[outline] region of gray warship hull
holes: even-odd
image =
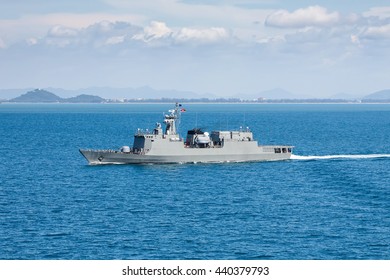
[[[188,131],[186,139],[182,139],[177,132],[177,127],[179,122],[181,109],[180,104],[176,104],[175,109],[169,111],[170,115],[165,115],[164,123],[167,125],[164,132],[160,123],[156,123],[156,128],[151,132],[148,131],[144,132],[139,129],[134,136],[134,142],[132,147],[124,146],[118,150],[96,150],[80,149],[80,153],[85,157],[90,164],[152,164],[175,163],[196,163],[225,162],[271,161],[284,160],[290,159],[292,152],[292,146],[282,145],[274,145],[272,146],[260,145],[253,139],[253,135],[249,128],[232,131],[212,131],[211,134],[204,132],[197,128]]]
[[[146,154],[142,153],[129,153],[112,150],[84,150],[80,149],[81,154],[86,158],[89,163],[93,165],[102,164],[153,164],[176,163],[207,163],[230,162],[272,161],[283,160],[288,160],[291,156],[291,146],[255,146],[257,147],[228,148],[230,147],[216,148],[205,148],[201,149],[187,148],[179,148],[174,152],[162,154],[150,153]]]

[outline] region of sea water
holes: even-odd
[[[199,127],[206,131],[250,128],[260,143],[295,145],[294,154],[291,160],[278,162],[150,165],[116,165],[90,166],[78,151],[79,148],[117,149],[124,145],[131,145],[134,132],[139,128],[153,128],[156,121],[162,121],[163,113],[171,109],[172,104],[0,104],[0,259],[390,259],[390,105],[344,104],[331,105],[211,104],[182,104],[186,108],[179,127],[182,137],[190,128]]]

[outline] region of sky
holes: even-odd
[[[25,88],[44,88],[51,87],[69,89],[96,87],[134,88],[146,86],[161,90],[174,89],[226,97],[260,93],[264,91],[280,88],[301,96],[321,98],[343,93],[359,96],[390,88],[390,2],[380,0],[363,1],[355,0],[304,0],[300,1],[280,0],[85,0],[33,0],[0,0],[0,89]]]

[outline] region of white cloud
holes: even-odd
[[[257,39],[257,43],[267,45],[283,43],[287,42],[285,36],[279,35],[276,36],[263,38],[262,38],[258,40]]]
[[[41,41],[48,45],[61,47],[74,46],[76,47],[81,46],[90,46],[94,48],[103,47],[109,45],[116,45],[125,42],[128,37],[131,37],[138,33],[142,29],[127,22],[116,22],[102,21],[83,28],[76,29],[58,25],[51,28],[45,37]]]
[[[149,26],[146,26],[143,30],[143,32],[137,34],[132,37],[132,39],[136,40],[140,40],[146,42],[150,42],[154,40],[159,40],[164,39],[172,35],[172,29],[168,28],[165,22],[152,21]]]
[[[46,36],[47,31],[51,29],[54,26],[60,26],[72,29],[79,30],[90,26],[100,22],[131,22],[134,24],[141,24],[145,19],[140,15],[134,15],[130,13],[115,14],[101,13],[71,14],[69,13],[53,13],[49,14],[31,14],[25,15],[19,18],[11,19],[0,19],[0,35],[7,44],[10,45],[17,42],[23,41],[27,38],[34,37],[38,38]]]
[[[145,28],[145,35],[149,37],[158,38],[168,37],[172,32],[172,30],[171,29],[167,27],[166,23],[162,22],[154,21],[152,21],[150,25]]]
[[[362,37],[363,37],[367,39],[390,39],[390,24],[386,24],[388,25],[376,26],[369,27],[363,32]]]
[[[368,11],[363,13],[363,16],[366,17],[376,17],[380,19],[383,19],[390,18],[390,6],[388,7],[373,7],[368,10]]]
[[[199,28],[186,27],[176,28],[168,27],[165,22],[157,21],[153,21],[148,25],[144,27],[133,25],[128,22],[117,22],[101,21],[85,27],[79,28],[70,27],[62,25],[55,25],[50,28],[44,36],[36,37],[28,37],[23,40],[27,46],[40,45],[45,44],[49,46],[63,48],[70,47],[74,48],[81,47],[86,47],[91,50],[94,49],[105,48],[109,46],[118,45],[123,43],[123,48],[139,48],[143,46],[159,47],[180,44],[184,49],[186,45],[195,46],[213,44],[220,42],[225,42],[230,38],[231,34],[226,29],[221,27]],[[6,42],[2,41],[0,46],[6,46]],[[138,45],[133,43],[138,41]]]
[[[73,28],[66,27],[61,25],[56,25],[52,27],[51,27],[43,41],[48,45],[63,48],[75,43],[75,39],[76,41],[79,33],[79,31]],[[28,45],[32,45],[28,42],[27,43]]]
[[[222,27],[231,32],[235,37],[246,40],[251,38],[255,35],[265,31],[263,25],[256,25],[255,22],[259,22],[263,23],[266,18],[273,10],[269,8],[260,8],[263,1],[267,2],[269,7],[269,1],[275,0],[251,0],[241,1],[237,0],[231,1],[222,1],[217,6],[215,1],[192,1],[170,0],[151,0],[139,1],[117,0],[104,0],[107,4],[112,5],[115,9],[119,9],[148,17],[146,21],[136,24],[144,25],[156,19],[168,23],[166,24],[177,32],[180,28],[207,29],[211,27]],[[250,8],[245,8],[245,4],[249,4]]]
[[[113,36],[115,37],[111,37],[107,39],[105,43],[108,45],[113,45],[123,43],[125,40],[125,36]]]
[[[230,36],[228,31],[225,29],[220,27],[202,28],[193,28],[185,27],[173,29],[170,28],[163,22],[152,21],[149,26],[145,27],[142,33],[136,34],[131,38],[135,40],[140,40],[151,45],[158,46],[166,44],[186,44],[186,43],[198,45],[216,43],[222,41],[226,39]]]
[[[329,13],[326,8],[319,6],[309,6],[311,7],[303,8],[299,9],[292,12],[285,10],[279,10],[269,15],[264,23],[268,26],[283,28],[299,28],[311,26],[330,26],[335,24],[339,22],[341,18],[340,13],[336,12]]]
[[[78,31],[76,29],[72,28],[65,27],[61,25],[55,25],[49,30],[48,35],[50,37],[62,37],[60,38],[69,37],[75,37],[78,35]]]
[[[193,42],[197,44],[201,44],[214,43],[225,40],[229,37],[229,33],[224,28],[216,27],[205,29],[183,28],[175,35],[175,40],[180,43]]]

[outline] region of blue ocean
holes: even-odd
[[[0,104],[0,259],[279,259],[318,260],[361,259],[390,259],[390,104],[183,104],[187,111],[181,115],[180,133],[184,137],[187,130],[198,126],[207,131],[223,129],[237,129],[248,126],[261,144],[286,144],[295,146],[292,160],[277,162],[147,165],[116,165],[90,166],[79,152],[78,148],[107,149],[118,149],[125,144],[131,146],[134,132],[139,128],[152,128],[174,104]]]

